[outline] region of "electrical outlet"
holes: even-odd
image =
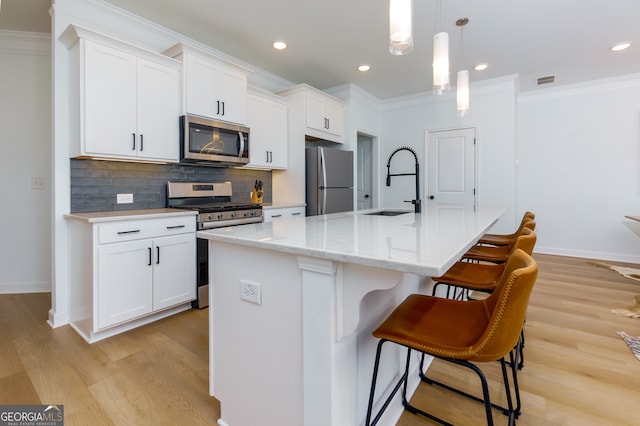
[[[259,283],[242,280],[240,280],[240,298],[251,303],[261,305],[261,284]]]
[[[117,194],[117,204],[128,204],[133,203],[133,194]]]

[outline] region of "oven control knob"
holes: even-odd
[[[248,215],[248,212],[244,212],[243,215],[245,217],[249,216]]]
[[[223,219],[223,214],[221,213],[220,212],[217,216],[218,219],[221,220]]]
[[[236,212],[232,212],[231,215],[231,217],[235,218],[237,215],[237,213]]]
[[[209,214],[208,217],[209,220],[212,220],[213,219],[213,215],[211,214]]]

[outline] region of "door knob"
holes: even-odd
[[[429,195],[429,199],[432,200],[435,198],[432,194],[430,197]]]
[[[369,194],[365,194],[364,197],[365,199],[369,198]]]

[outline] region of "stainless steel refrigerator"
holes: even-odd
[[[323,147],[306,148],[306,212],[307,216],[319,215],[353,210],[353,180],[353,152]]]

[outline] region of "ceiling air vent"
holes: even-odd
[[[556,76],[553,75],[549,76],[539,77],[537,80],[537,85],[541,85],[545,84],[554,83],[555,79],[555,77]]]

